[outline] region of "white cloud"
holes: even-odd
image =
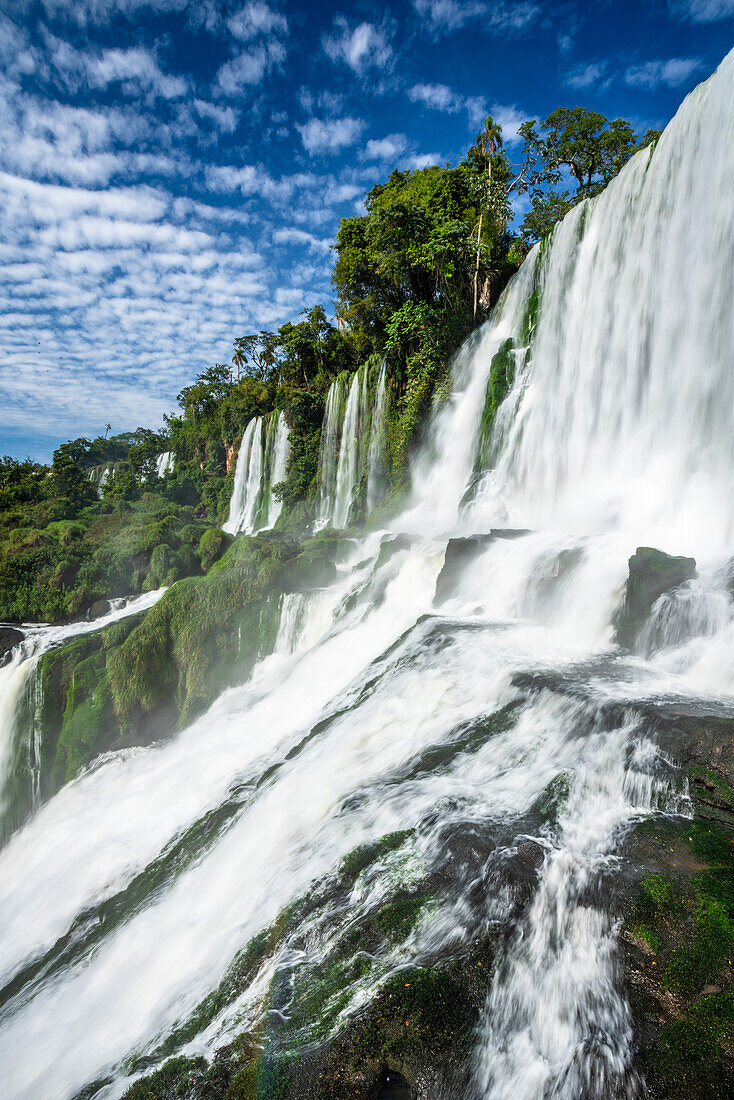
[[[394,161],[406,151],[408,143],[405,135],[401,133],[395,133],[380,139],[372,139],[367,142],[363,153],[364,159]]]
[[[674,0],[673,9],[677,14],[694,22],[706,23],[734,17],[734,0]]]
[[[442,158],[437,154],[420,154],[412,156],[408,159],[408,166],[413,170],[420,170],[429,167],[440,165]]]
[[[216,129],[224,133],[232,133],[236,129],[239,119],[239,113],[229,106],[224,107],[199,99],[194,99],[194,107],[199,116],[212,122]]]
[[[288,33],[288,22],[285,16],[259,0],[254,0],[226,20],[231,35],[241,41],[248,41],[260,35],[284,35]]]
[[[168,75],[162,72],[153,54],[142,46],[129,49],[105,49],[100,56],[87,61],[87,72],[90,85],[97,87],[106,87],[113,83],[121,83],[133,90],[138,87],[167,99],[183,96],[187,90],[187,81],[182,77]]]
[[[276,230],[273,235],[273,239],[276,244],[293,244],[304,245],[309,247],[316,251],[327,253],[331,250],[332,243],[329,238],[318,238],[314,235],[306,231],[293,227],[283,227]]]
[[[451,114],[466,111],[472,128],[482,126],[487,115],[491,115],[502,127],[504,141],[509,144],[517,140],[517,130],[527,116],[516,107],[499,104],[489,104],[482,97],[464,97],[451,90],[446,84],[418,84],[408,90],[408,95],[412,102],[422,103],[429,108]]]
[[[640,65],[629,67],[624,76],[625,83],[629,85],[649,89],[653,89],[661,85],[676,87],[684,83],[694,74],[698,72],[704,67],[702,61],[697,58],[672,58],[665,60],[652,60]]]
[[[408,94],[411,101],[421,103],[430,108],[454,114],[462,109],[464,102],[463,98],[451,90],[447,85],[441,84],[419,83],[409,89]]]
[[[510,145],[519,140],[518,129],[530,117],[516,107],[498,104],[492,104],[486,113],[491,115],[502,128],[502,135],[504,143]]]
[[[391,35],[388,29],[366,22],[353,26],[341,15],[337,15],[334,20],[332,33],[323,38],[323,49],[333,62],[344,63],[356,73],[362,75],[371,68],[384,69],[392,62],[393,52],[390,41]]]
[[[351,117],[324,119],[312,118],[303,125],[296,126],[301,136],[302,142],[307,152],[313,155],[335,153],[346,147],[353,145],[357,142],[365,126],[364,121]]]
[[[77,49],[67,41],[45,32],[48,57],[57,73],[69,90],[76,91],[83,87],[95,89],[105,89],[111,85],[121,84],[123,92],[130,95],[146,93],[150,96],[171,99],[179,98],[187,93],[188,83],[185,78],[168,74],[162,71],[153,52],[145,47],[113,48],[97,51],[85,51]]]
[[[222,92],[230,96],[235,96],[241,93],[243,86],[259,84],[270,71],[284,61],[286,56],[285,46],[277,40],[270,40],[254,46],[222,65],[217,74],[217,83]]]
[[[604,77],[607,67],[607,63],[603,61],[602,62],[580,63],[568,70],[564,77],[564,83],[573,88],[580,89],[590,88],[597,84]]]
[[[528,28],[540,11],[539,5],[528,0],[412,0],[414,9],[422,24],[429,32],[435,35],[447,34],[461,29],[474,20],[481,19],[483,27],[498,32],[509,33],[522,31]]]
[[[210,165],[206,167],[205,174],[207,186],[213,191],[222,193],[239,191],[244,194],[252,194],[257,191],[261,183],[261,171],[254,166],[250,165],[239,167],[225,165],[221,166]]]

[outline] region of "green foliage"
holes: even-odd
[[[620,118],[610,121],[600,113],[577,106],[572,108],[560,108],[553,112],[540,124],[542,132],[538,130],[537,120],[531,120],[521,125],[519,133],[523,140],[522,162],[518,179],[520,192],[530,192],[532,206],[522,222],[521,233],[526,244],[541,240],[576,202],[599,193],[620,170],[634,153],[655,141],[659,135],[657,131],[649,131],[639,140],[629,121]],[[577,188],[575,194],[565,190],[557,192],[552,189],[570,175]]]

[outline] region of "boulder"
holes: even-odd
[[[614,616],[615,640],[618,644],[627,648],[634,648],[635,643],[650,614],[651,609],[656,600],[665,593],[694,578],[697,572],[695,559],[687,557],[674,557],[654,548],[640,546],[629,560],[629,572],[622,604]]]
[[[16,628],[4,625],[0,625],[0,667],[8,661],[10,657],[10,651],[17,645],[24,640],[24,636],[22,632]]]
[[[484,534],[476,534],[470,536],[450,539],[445,550],[444,564],[437,579],[434,600],[436,606],[440,605],[456,593],[459,578],[465,567],[481,556],[488,546],[498,539],[513,539],[522,537],[530,533],[526,530],[504,529],[496,529]]]
[[[86,617],[89,622],[101,618],[110,613],[112,607],[107,599],[100,599],[93,602],[87,610]]]

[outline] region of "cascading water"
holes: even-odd
[[[174,465],[174,454],[169,450],[158,455],[156,459],[156,474],[158,478],[162,478],[173,471]]]
[[[281,510],[281,503],[272,496],[272,487],[284,481],[290,446],[289,432],[283,412],[268,418],[255,417],[248,422],[244,432],[238,456],[228,518],[222,529],[234,534],[252,534],[273,527]]]
[[[373,411],[371,420],[367,464],[368,475],[367,484],[367,512],[371,512],[384,496],[387,486],[387,480],[384,462],[386,442],[387,389],[386,366],[384,360],[380,367]]]
[[[111,600],[109,612],[90,622],[84,621],[58,626],[41,626],[32,623],[23,627],[24,638],[11,652],[8,660],[0,669],[0,840],[4,840],[15,824],[9,789],[11,782],[31,788],[31,808],[38,806],[38,774],[40,747],[37,742],[38,732],[37,712],[40,701],[38,694],[40,688],[35,675],[41,657],[51,649],[77,636],[97,631],[127,616],[136,614],[151,607],[163,595],[164,588],[137,597]],[[30,697],[24,714],[23,701],[28,692]]]
[[[353,522],[361,484],[366,483],[365,507],[367,515],[385,494],[388,483],[384,461],[387,406],[386,372],[384,361],[377,373],[373,396],[368,365],[364,366],[352,376],[345,405],[342,379],[335,380],[328,393],[322,432],[319,467],[320,496],[317,529],[328,524],[340,530]]]
[[[257,665],[247,683],[224,693],[209,712],[165,743],[109,756],[41,807],[0,853],[0,974],[5,991],[0,1030],[4,1094],[13,1099],[120,1096],[134,1077],[178,1052],[212,1054],[241,1030],[257,1034],[265,1049],[291,1035],[296,1050],[313,1051],[410,965],[425,966],[494,935],[503,944],[477,1031],[470,1079],[425,1093],[483,1100],[595,1100],[644,1094],[632,1062],[632,1018],[618,977],[616,930],[608,905],[619,843],[634,821],[649,814],[688,812],[686,792],[646,716],[649,702],[671,693],[697,706],[712,691],[719,711],[734,719],[734,678],[720,655],[732,636],[731,600],[721,567],[732,550],[732,286],[734,231],[729,182],[734,176],[734,56],[688,98],[656,147],[638,155],[599,198],[573,211],[513,279],[491,322],[467,342],[455,365],[453,395],[437,413],[414,471],[414,500],[390,531],[364,536],[323,591],[284,595],[276,650]],[[612,645],[612,620],[632,550],[645,541],[705,559],[696,581],[657,602],[638,656],[625,658]],[[357,445],[362,382],[354,376],[347,409],[338,383],[329,394],[322,436],[322,521],[334,515],[341,455]],[[338,969],[339,953],[389,900],[407,895],[419,909],[407,932],[370,941],[353,970]],[[500,361],[515,377],[487,440],[482,423],[488,384]],[[326,972],[341,975],[323,1002],[315,1033],[301,1015]],[[263,425],[249,422],[236,473],[244,503],[255,437]],[[450,573],[447,539],[474,535],[460,564]],[[345,456],[341,489],[353,477]]]
[[[273,487],[283,482],[286,477],[287,465],[290,452],[290,435],[284,412],[280,412],[276,419],[272,417],[269,429],[272,436],[268,446],[268,481],[267,510],[264,526],[268,529],[273,528],[282,508],[282,502],[273,495],[272,491]]]
[[[360,398],[362,390],[359,373],[355,373],[350,388],[342,428],[331,524],[337,528],[344,528],[347,524],[352,507],[359,467],[359,450]]]
[[[237,459],[233,489],[230,503],[229,516],[222,528],[226,531],[233,534],[253,532],[262,497],[263,453],[263,442],[262,419],[257,416],[248,422],[244,431]]]
[[[336,484],[343,412],[343,384],[341,378],[337,378],[330,387],[327,396],[320,443],[318,471],[319,489],[318,526],[325,526],[331,515]]]

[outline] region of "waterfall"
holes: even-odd
[[[290,436],[284,413],[280,412],[276,417],[271,417],[269,432],[273,434],[268,446],[268,481],[267,512],[265,518],[265,528],[270,529],[274,526],[282,508],[282,502],[272,495],[272,487],[282,483],[286,477],[287,465],[290,452]]]
[[[345,403],[341,379],[335,380],[328,393],[322,432],[319,465],[319,483],[320,487],[317,529],[328,524],[336,528],[344,528],[355,520],[354,507],[358,500],[364,477],[366,482],[365,506],[367,514],[384,494],[387,482],[384,463],[385,425],[387,403],[385,362],[378,371],[373,400],[368,364],[353,374]]]
[[[321,435],[318,466],[319,498],[317,526],[325,526],[331,516],[336,485],[343,411],[343,388],[341,379],[337,378],[330,386],[327,396]]]
[[[24,639],[11,651],[9,660],[0,667],[0,841],[5,836],[19,815],[12,803],[10,788],[14,785],[28,790],[27,802],[31,808],[37,807],[39,799],[41,745],[39,741],[40,731],[41,685],[35,673],[41,658],[52,648],[80,635],[95,632],[114,622],[149,608],[161,597],[166,589],[162,588],[138,597],[111,601],[111,611],[90,622],[85,620],[58,626],[24,625]]]
[[[420,1080],[426,1096],[480,1100],[570,1100],[645,1095],[634,1063],[640,1039],[622,981],[615,902],[620,892],[621,841],[640,819],[692,813],[682,774],[670,760],[652,704],[734,720],[734,616],[726,579],[734,532],[733,273],[734,55],[686,100],[654,149],[639,152],[601,196],[574,209],[522,266],[488,321],[455,358],[451,395],[433,415],[413,467],[414,497],[388,529],[347,538],[334,581],[316,592],[284,591],[275,650],[187,727],[151,746],[108,754],[33,814],[0,851],[0,975],[7,992],[0,1027],[4,1095],[13,1100],[86,1096],[116,1100],[138,1076],[182,1053],[213,1057],[246,1032],[266,1058],[285,1050],[289,1074],[312,1070],[326,1043],[340,1074],[356,1049],[367,1068],[370,1048],[359,1035],[389,1039],[416,1020],[394,1017],[395,1033],[379,1031],[410,974],[486,974],[462,1082],[431,1068]],[[363,370],[329,390],[321,436],[319,522],[348,523],[353,495],[369,465],[379,424],[380,378],[372,399]],[[699,576],[655,602],[641,652],[630,658],[614,646],[612,623],[632,552],[646,543],[699,559]],[[266,445],[260,417],[245,429],[236,470],[229,529],[261,507]],[[0,671],[0,708],[8,712],[8,696],[14,659]],[[383,933],[386,912],[405,914],[406,897],[414,909]],[[434,1014],[464,1009],[457,1003],[430,1004]]]
[[[232,534],[253,533],[262,497],[263,453],[263,442],[262,419],[256,416],[248,422],[245,428],[238,454],[228,519],[223,526],[224,530]]]
[[[156,457],[156,474],[158,478],[162,478],[173,471],[174,465],[174,455],[172,451],[167,451],[160,454]]]
[[[253,534],[273,526],[281,510],[281,504],[271,495],[271,488],[284,480],[290,447],[289,431],[283,412],[268,418],[254,417],[246,425],[237,459],[233,489],[230,501],[229,516],[222,529],[233,534]]]
[[[341,528],[347,526],[352,506],[359,470],[359,434],[361,395],[360,377],[358,372],[354,374],[347,401],[342,428],[331,522],[334,527]]]
[[[368,469],[367,492],[367,511],[370,512],[386,493],[387,481],[384,460],[386,441],[387,388],[386,373],[386,365],[383,359],[379,371],[375,398],[371,421],[367,463]]]

